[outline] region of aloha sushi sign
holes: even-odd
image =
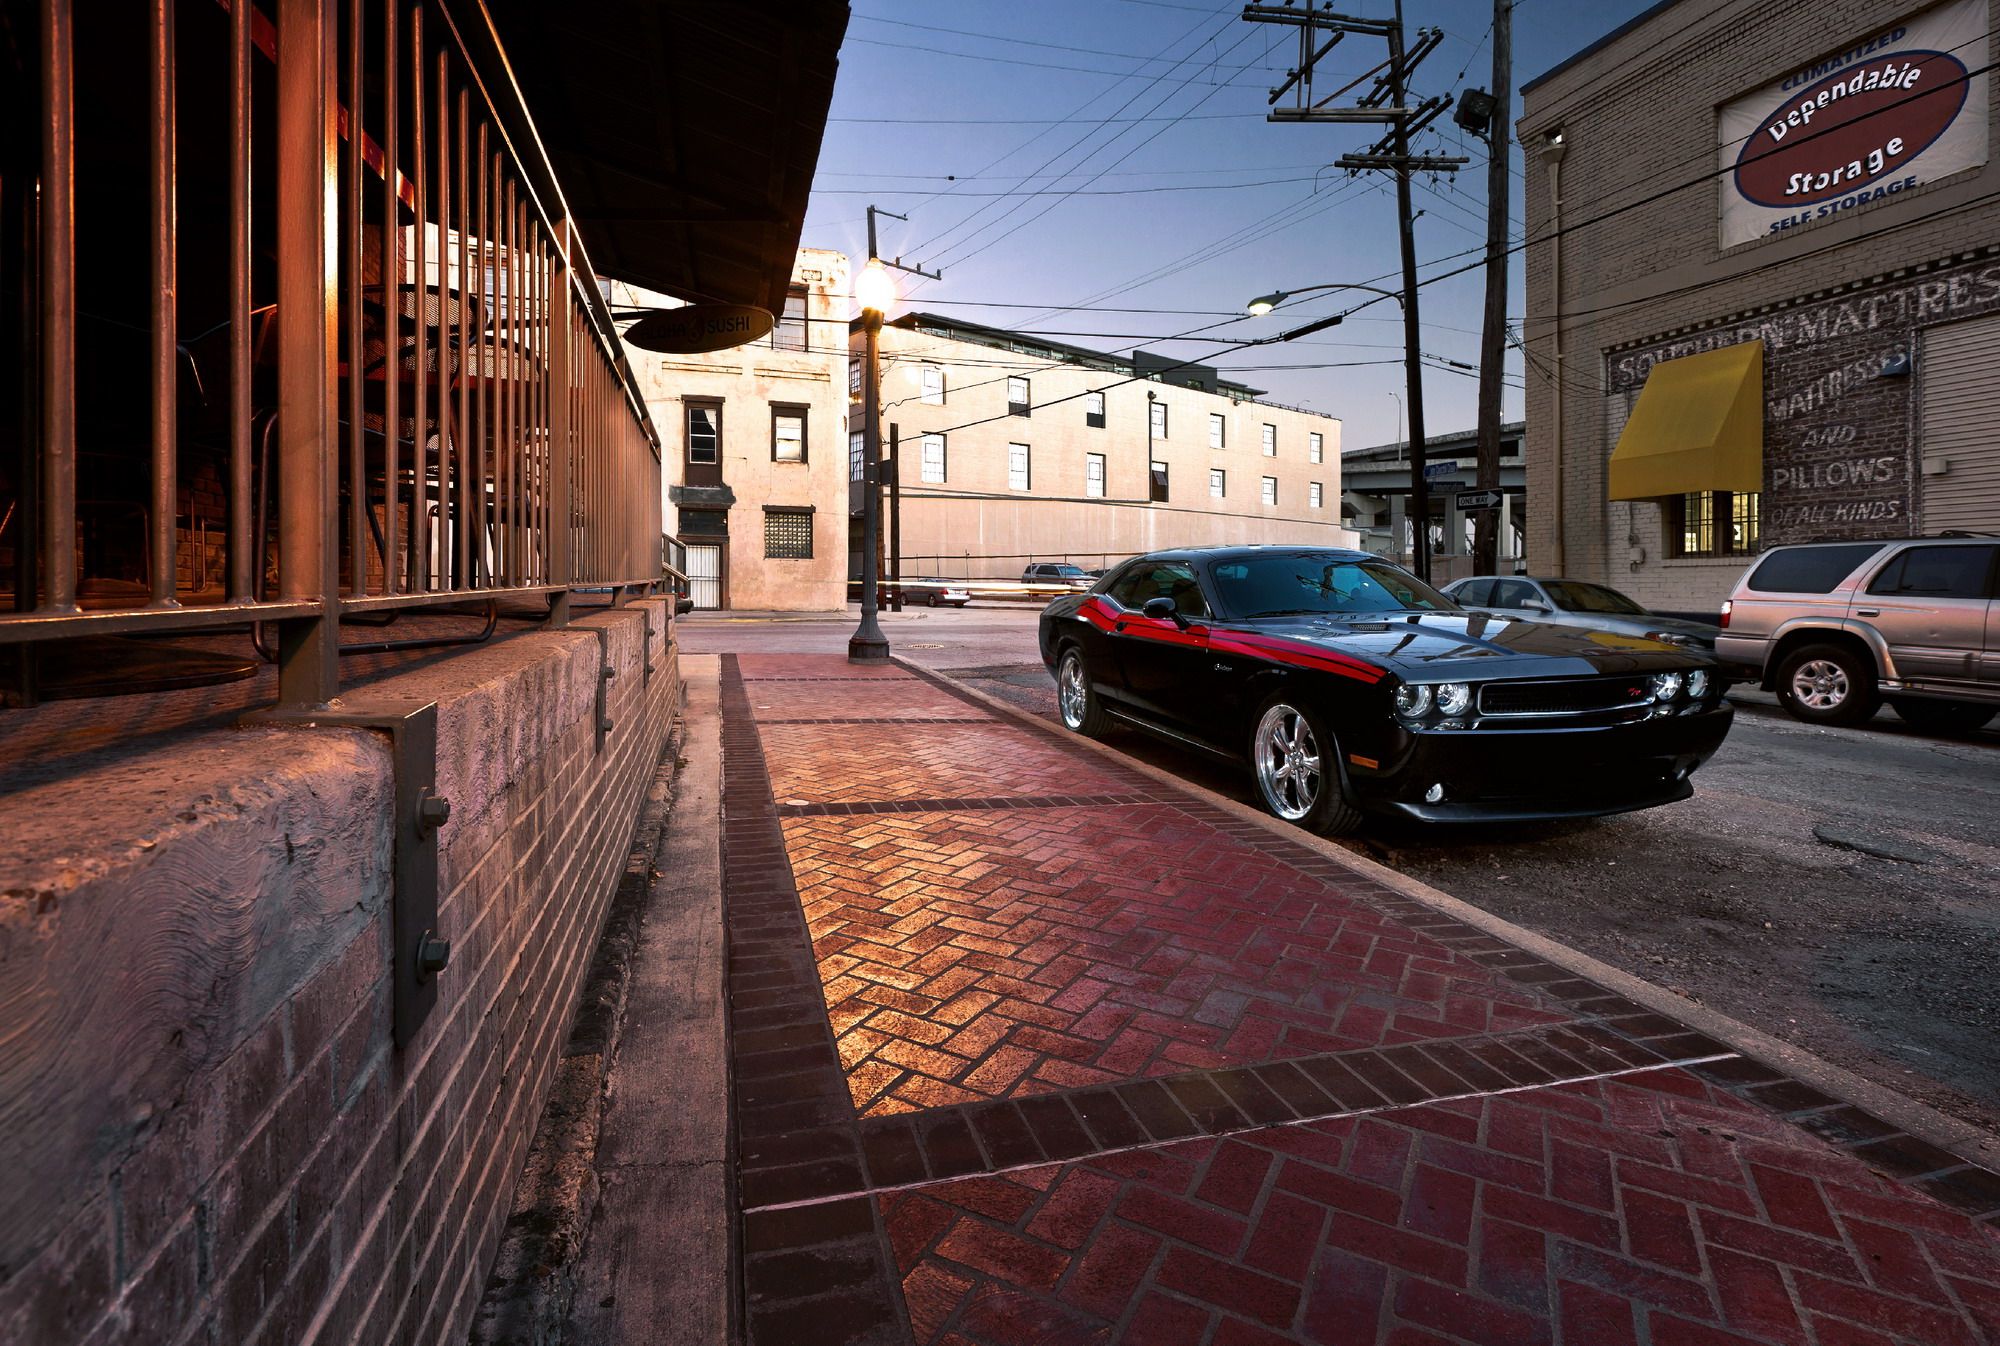
[[[1952,0],[1789,73],[1779,80],[1719,108],[1721,188],[1720,244],[1725,248],[1822,222],[1928,182],[1985,164],[1988,152],[1987,0]]]

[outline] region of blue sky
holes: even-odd
[[[943,279],[908,289],[906,304],[1112,350],[1219,322],[1253,295],[1336,280],[1399,286],[1393,184],[1384,174],[1351,178],[1327,165],[1380,134],[1373,126],[1269,124],[1266,95],[1297,57],[1295,29],[1241,20],[1241,4],[1197,0],[856,0],[802,242],[865,257],[867,204],[911,216],[882,222],[881,253],[945,271]],[[1280,400],[1343,416],[1348,449],[1398,437],[1401,331],[1394,304],[1387,301],[1301,342],[1237,351],[1191,340],[1152,346],[1176,357],[1209,359]],[[1418,182],[1418,259],[1441,259],[1484,247],[1485,147],[1457,129],[1445,114],[1419,148],[1472,158],[1456,181]],[[1647,0],[1518,0],[1514,15],[1516,88],[1647,7]],[[1413,82],[1423,95],[1491,85],[1491,0],[1408,0],[1405,23],[1446,33]],[[1484,281],[1477,271],[1423,288],[1424,348],[1444,359],[1476,364]],[[1467,428],[1475,422],[1476,378],[1433,368],[1424,377],[1429,434]],[[1320,66],[1319,97],[1376,64],[1382,42],[1351,35]],[[1350,292],[1303,301],[1289,313],[1221,328],[1221,336],[1259,337],[1366,298]],[[1520,359],[1509,358],[1505,416],[1521,415]],[[1394,12],[1386,0],[1345,0],[1341,12],[1382,18]],[[1511,233],[1521,229],[1520,149],[1515,147]],[[1508,314],[1522,313],[1520,257],[1514,256]],[[1063,314],[993,304],[1095,305]],[[1105,313],[1103,307],[1192,311]]]

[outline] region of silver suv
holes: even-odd
[[[1876,542],[1837,542],[1778,547],[1759,559],[1738,583],[1722,610],[1718,658],[1755,671],[1795,718],[1818,724],[1854,724],[1871,717],[1885,697],[1901,718],[1922,730],[1971,733],[2000,713],[2000,538],[1947,534],[1938,537]]]

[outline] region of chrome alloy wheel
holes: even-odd
[[[1794,698],[1800,705],[1815,711],[1826,712],[1839,708],[1849,697],[1852,687],[1846,670],[1832,660],[1814,659],[1800,664],[1793,672],[1790,689]]]
[[[1065,655],[1061,663],[1058,680],[1059,707],[1064,724],[1073,731],[1081,731],[1088,709],[1089,691],[1083,661],[1073,649]]]
[[[1253,740],[1256,775],[1265,801],[1276,815],[1294,823],[1308,816],[1317,801],[1323,783],[1320,749],[1309,723],[1297,709],[1282,703],[1271,706],[1259,721]]]

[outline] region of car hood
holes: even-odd
[[[1481,680],[1504,677],[1573,676],[1649,671],[1704,664],[1707,660],[1687,649],[1650,639],[1639,633],[1599,630],[1476,612],[1443,613],[1413,612],[1344,617],[1330,616],[1270,618],[1228,624],[1251,633],[1308,643],[1380,665],[1414,681]]]

